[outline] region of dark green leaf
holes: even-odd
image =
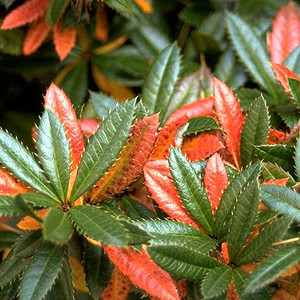
[[[125,210],[127,214],[132,220],[147,219],[155,218],[156,217],[155,213],[146,208],[144,205],[132,199],[128,196],[124,196],[122,199],[124,207]]]
[[[245,167],[253,161],[254,157],[254,146],[261,145],[265,144],[269,131],[269,120],[268,109],[264,98],[262,96],[254,101],[246,118],[241,137],[241,157],[242,165]]]
[[[39,208],[50,207],[59,207],[60,205],[60,203],[59,202],[40,194],[34,193],[25,193],[27,194],[22,194],[22,197],[26,203],[30,203],[31,204],[35,207]]]
[[[0,233],[0,250],[4,250],[6,248],[10,248],[16,241],[20,235],[18,233],[11,231],[5,230],[1,230]]]
[[[222,266],[223,264],[213,258],[198,251],[194,249],[190,249],[183,245],[179,246],[150,246],[146,249],[154,261],[162,268],[168,272],[180,278],[184,278],[190,280],[199,280],[203,279],[206,274],[209,270],[213,268]]]
[[[50,111],[46,110],[42,116],[38,132],[38,138],[37,142],[39,159],[44,170],[53,187],[54,187],[61,201],[66,201],[69,184],[71,162],[70,164],[70,153],[69,144],[63,127],[58,118]]]
[[[20,281],[19,280],[15,280],[14,282],[8,284],[1,289],[0,295],[0,299],[3,300],[10,300],[15,299],[16,294],[17,295],[20,283]]]
[[[6,8],[7,9],[8,9],[10,5],[11,6],[16,0],[2,0],[0,1]]]
[[[210,203],[208,197],[201,181],[191,164],[179,150],[172,148],[170,152],[169,162],[170,166],[170,170],[175,186],[179,193],[180,198],[185,207],[191,216],[202,226],[209,232],[212,232],[213,228],[213,217]]]
[[[216,129],[220,129],[220,127],[214,118],[208,117],[199,117],[197,118],[193,118],[189,120],[189,125],[187,129],[184,134],[185,135],[197,134],[197,133],[209,130]]]
[[[43,171],[28,150],[23,147],[22,144],[15,139],[8,133],[0,129],[0,150],[1,154],[0,161],[4,166],[12,172],[14,176],[18,178],[40,192],[52,198],[56,199],[56,196],[47,182],[47,179],[44,174]]]
[[[291,222],[288,218],[281,218],[276,220],[269,224],[265,227],[260,232],[247,246],[239,256],[237,260],[237,264],[240,265],[251,263],[256,261],[262,258],[268,251],[272,249],[272,244],[280,240],[283,235],[285,234],[289,227]]]
[[[21,55],[22,51],[23,36],[24,36],[22,31],[14,29],[15,30],[1,30],[0,33],[0,51],[6,54],[13,55]],[[1,20],[0,24],[2,24]]]
[[[300,47],[297,47],[292,51],[286,59],[284,63],[285,66],[287,67],[299,76],[300,76]]]
[[[73,228],[67,212],[63,212],[61,209],[57,208],[52,208],[47,215],[43,225],[43,235],[44,239],[53,242],[53,243],[62,244],[66,243],[71,237],[73,233]]]
[[[46,14],[46,21],[49,26],[53,26],[60,18],[65,10],[69,2],[69,0],[52,0],[49,5]]]
[[[278,212],[273,211],[270,209],[266,209],[259,211],[255,224],[255,226],[259,226],[274,220],[278,216]]]
[[[232,275],[232,270],[230,267],[226,266],[221,266],[223,267],[218,267],[211,270],[208,273],[205,277],[203,281],[202,288],[202,292],[205,299],[209,299],[220,296],[222,294],[227,290],[232,280],[233,274]]]
[[[293,160],[291,158],[295,157],[294,156],[294,147],[283,145],[265,145],[261,146],[255,146],[255,150],[254,151],[256,156],[261,160],[275,164],[276,164],[281,167],[285,170],[293,174],[294,172]]]
[[[0,216],[5,216],[18,215],[22,214],[22,212],[17,204],[16,204],[14,196],[4,196],[0,195]]]
[[[288,82],[291,92],[293,100],[295,104],[299,111],[300,107],[300,84],[299,80],[290,78],[288,78]]]
[[[92,187],[94,183],[98,181],[105,173],[117,158],[129,135],[134,116],[134,111],[135,101],[128,101],[123,106],[119,106],[107,116],[95,134],[91,137],[87,146],[77,173],[77,177],[71,195],[71,200],[74,201],[80,197],[85,191]]]
[[[235,94],[239,101],[242,111],[249,111],[250,108],[255,99],[256,99],[261,96],[262,92],[261,91],[257,89],[247,88],[242,87],[234,91]]]
[[[300,179],[300,138],[298,138],[296,146],[295,155],[295,166],[298,179],[299,181]]]
[[[180,51],[178,46],[174,43],[169,47],[162,51],[157,57],[151,67],[150,71],[145,80],[143,85],[142,92],[142,99],[144,104],[149,110],[149,114],[160,112],[160,120],[164,120],[166,112],[175,88],[175,85],[177,81],[179,76],[180,66]]]
[[[290,247],[282,248],[274,254],[270,256],[265,260],[261,263],[259,265],[251,274],[249,278],[246,283],[245,293],[251,293],[257,290],[266,285],[275,278],[277,277],[287,269],[298,262],[300,259],[299,251],[298,247],[292,246]]]
[[[23,194],[20,194],[16,196],[15,201],[16,205],[19,207],[20,211],[26,215],[31,217],[39,222],[43,222],[41,218],[37,216],[35,212],[33,210],[25,201],[22,195]]]
[[[233,179],[228,187],[224,192],[219,205],[217,212],[215,224],[215,235],[220,239],[222,239],[228,234],[230,225],[230,221],[232,217],[232,211],[234,206],[238,200],[250,184],[256,182],[260,172],[260,163],[255,164],[251,165],[245,169]]]
[[[294,103],[288,103],[284,105],[279,105],[275,106],[275,110],[277,113],[288,127],[291,129],[293,129],[297,123],[298,123],[300,118],[300,114],[297,108]]]
[[[65,253],[65,248],[54,245],[55,244],[45,243],[33,257],[33,258],[25,272],[20,286],[20,299],[29,300],[43,299],[54,283],[60,272]]]

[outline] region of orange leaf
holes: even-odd
[[[209,97],[207,98],[201,99],[192,103],[184,105],[179,109],[174,112],[168,119],[166,123],[167,124],[176,120],[185,115],[187,115],[188,119],[195,118],[195,117],[212,116],[214,115],[213,109],[214,99],[213,97]]]
[[[170,275],[155,264],[144,248],[140,253],[132,248],[124,248],[122,249],[115,246],[104,246],[105,251],[110,260],[118,267],[123,274],[129,277],[130,281],[150,295],[165,300],[178,300],[180,299],[177,293],[175,285]]]
[[[271,56],[271,62],[279,64],[282,64],[287,57],[296,47],[300,45],[300,19],[298,11],[295,4],[293,2],[289,2],[288,4],[282,7],[276,16],[273,23],[272,31],[270,35],[269,48]]]
[[[146,183],[146,186],[150,192],[153,198],[161,209],[173,219],[178,221],[192,226],[198,229],[200,228],[198,224],[189,216],[187,212],[183,206],[176,189],[173,183],[172,178],[168,166],[168,160],[157,160],[155,161],[150,161],[145,165],[144,170],[144,175]]]
[[[50,29],[50,28],[46,23],[45,18],[43,18],[32,24],[27,32],[25,39],[23,43],[23,54],[25,55],[29,55],[33,53],[40,47],[47,36]]]
[[[96,132],[99,127],[101,123],[102,122],[91,118],[84,118],[79,120],[82,130],[86,137],[88,138]]]
[[[131,129],[131,134],[114,165],[109,170],[98,182],[94,188],[93,187],[91,198],[92,202],[103,200],[121,192],[131,183],[133,182],[142,171],[153,148],[156,136],[155,137],[159,122],[158,113],[149,117],[146,117],[136,122]]]
[[[109,29],[108,25],[107,14],[104,6],[102,5],[97,9],[96,18],[96,26],[95,33],[96,37],[99,41],[103,42],[107,41],[108,37],[108,33]]]
[[[286,186],[287,182],[288,182],[289,178],[280,178],[282,179],[278,179],[272,180],[273,179],[263,182],[262,185],[273,185]]]
[[[169,156],[169,154],[170,148],[176,144],[176,139],[178,131],[180,127],[187,123],[188,119],[188,118],[185,113],[184,115],[177,118],[165,125],[158,134],[155,146],[150,158],[152,160],[164,159]]]
[[[213,92],[215,100],[214,104],[216,112],[216,115],[226,134],[225,140],[228,151],[231,155],[237,168],[240,169],[240,138],[244,123],[244,118],[239,103],[235,97],[232,91],[225,83],[221,81],[214,77]]]
[[[281,144],[285,141],[287,134],[278,130],[274,129],[271,129],[270,128],[268,137],[267,142],[268,145]]]
[[[22,5],[11,11],[5,18],[2,24],[1,28],[2,30],[11,29],[18,27],[31,22],[35,20],[44,14],[51,0],[29,0]]]
[[[26,216],[17,224],[18,228],[22,230],[37,230],[42,228],[42,223],[41,223],[35,219],[29,216]],[[35,212],[37,216],[41,218],[41,219],[45,219],[48,213],[49,209],[47,208],[48,209],[43,209]]]
[[[71,27],[64,29],[61,28],[61,26],[60,22],[56,23],[53,29],[53,36],[55,48],[58,55],[61,61],[65,59],[69,54],[74,46],[76,41],[77,32],[75,28],[76,27]]]
[[[148,13],[148,14],[153,12],[153,8],[151,4],[150,4],[148,0],[135,0],[136,4],[141,8],[144,13]]]
[[[217,136],[209,133],[202,133],[196,136],[185,138],[182,147],[182,153],[184,153],[190,161],[197,161],[205,159],[211,155],[224,148],[224,146]]]
[[[298,76],[286,67],[284,65],[273,63],[271,63],[271,66],[276,76],[277,81],[284,87],[286,93],[290,94],[290,88],[288,82],[288,78],[296,79],[299,80]]]
[[[132,286],[130,280],[125,276],[116,268],[114,268],[112,273],[112,277],[108,285],[105,289],[102,295],[102,300],[126,300],[130,291]]]
[[[205,168],[204,183],[205,188],[207,192],[212,208],[213,214],[215,214],[217,209],[219,205],[219,202],[225,189],[227,188],[228,184],[228,178],[226,169],[224,164],[219,154],[215,153],[214,155],[209,158]]]
[[[226,264],[229,264],[230,261],[229,256],[228,244],[225,242],[221,244],[221,248],[222,254],[223,259]]]
[[[71,102],[63,90],[62,90],[54,84],[52,83],[48,89],[45,98],[45,109],[48,109],[58,117],[60,121],[63,125],[68,139],[69,140],[71,152],[72,170],[75,170],[78,166],[85,148],[85,144],[83,135],[80,124],[77,118],[76,113],[73,107]]]
[[[22,193],[26,193],[28,190],[24,184],[20,182],[16,181],[18,180],[6,170],[0,168],[0,195],[11,195],[13,196]]]

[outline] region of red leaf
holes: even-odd
[[[101,123],[102,122],[91,118],[84,118],[79,120],[82,130],[86,137],[88,138],[96,132],[99,127]]]
[[[95,34],[97,39],[102,42],[106,42],[108,38],[108,33],[109,29],[108,25],[107,14],[104,6],[102,5],[97,9],[96,18],[96,25]]]
[[[184,153],[190,161],[196,161],[205,159],[211,155],[224,148],[224,146],[217,136],[213,134],[207,133],[202,133],[198,135],[197,136],[185,138],[182,147],[182,153]]]
[[[296,47],[300,45],[300,19],[298,11],[295,4],[293,2],[289,2],[288,4],[282,7],[276,16],[273,23],[272,31],[270,35],[270,39],[269,48],[271,56],[271,62],[279,64],[282,64],[287,57]]]
[[[240,169],[240,139],[242,130],[244,123],[244,118],[239,103],[235,97],[232,91],[225,83],[221,81],[214,77],[213,92],[215,100],[214,104],[216,112],[216,115],[226,134],[225,140],[228,151],[231,155],[237,168]]]
[[[146,186],[150,192],[153,198],[161,209],[173,219],[186,224],[191,225],[196,228],[200,229],[199,225],[189,216],[187,212],[183,206],[179,197],[176,189],[172,181],[172,177],[169,170],[167,160],[157,160],[155,161],[150,161],[145,165],[144,170],[144,175],[146,183]]]
[[[24,184],[20,182],[6,170],[0,168],[0,195],[11,195],[13,196],[21,193],[25,193],[29,191],[28,190]]]
[[[77,32],[75,28],[74,27],[70,27],[62,30],[60,22],[56,23],[53,29],[53,37],[54,41],[55,49],[61,61],[65,59],[69,54],[74,46],[76,41]]]
[[[227,188],[228,184],[228,178],[226,169],[224,164],[219,154],[217,153],[208,159],[205,170],[204,181],[204,185],[208,195],[212,208],[213,213],[215,214],[217,209],[219,205],[219,202],[225,189]]]
[[[114,268],[112,273],[112,277],[108,285],[105,289],[102,295],[102,300],[126,300],[130,291],[132,286],[131,285],[130,280],[125,276],[116,268]]]
[[[289,178],[280,178],[282,179],[278,179],[272,180],[273,179],[263,182],[262,185],[273,185],[286,186],[287,182],[288,182]]]
[[[150,158],[152,160],[164,159],[169,156],[169,154],[170,148],[176,144],[176,139],[178,135],[178,131],[180,127],[187,123],[188,119],[188,118],[185,113],[183,116],[181,116],[175,120],[165,125],[158,134],[155,146]],[[178,146],[180,145],[175,145]]]
[[[92,202],[98,202],[121,192],[129,186],[137,177],[142,172],[144,167],[153,148],[156,136],[155,136],[159,123],[158,113],[149,117],[146,117],[136,122],[131,129],[131,134],[119,156],[115,163],[101,179],[97,182],[95,187],[93,188],[91,198]]]
[[[1,28],[2,30],[11,29],[18,27],[31,22],[43,15],[47,8],[51,0],[30,0],[10,12],[5,18],[2,24]]]
[[[76,113],[73,107],[71,102],[63,90],[58,87],[52,83],[48,89],[45,98],[44,96],[45,101],[44,108],[48,109],[58,117],[60,121],[63,125],[68,139],[69,140],[71,152],[72,170],[75,170],[78,166],[85,148],[85,144],[83,135],[80,124],[77,118]]]
[[[268,137],[267,142],[268,145],[281,144],[284,142],[287,136],[287,134],[278,130],[274,129],[271,129],[270,128]]]
[[[276,76],[277,81],[284,87],[286,93],[290,94],[290,88],[288,82],[288,78],[296,79],[299,80],[298,76],[286,67],[283,65],[279,64],[271,63],[271,66]]]
[[[50,28],[46,23],[45,18],[43,18],[32,24],[26,34],[25,41],[24,39],[23,46],[23,54],[25,55],[29,55],[33,53],[40,47],[47,36],[50,29]]]
[[[180,299],[177,293],[175,285],[170,275],[155,264],[144,248],[140,253],[132,248],[124,248],[122,249],[115,246],[104,246],[105,251],[110,260],[117,266],[124,275],[128,276],[132,283],[140,288],[150,295],[163,300],[178,300]]]
[[[179,109],[174,112],[168,119],[166,123],[167,124],[172,122],[180,118],[185,115],[187,115],[188,119],[195,118],[195,117],[212,116],[214,115],[213,108],[214,101],[213,97],[209,97],[207,98],[201,99],[197,101],[183,106]]]
[[[230,261],[229,256],[228,244],[225,242],[221,244],[221,248],[222,254],[223,259],[226,264],[229,264]]]

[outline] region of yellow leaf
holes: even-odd
[[[148,0],[135,0],[136,4],[142,9],[144,13],[148,13],[149,14],[153,12],[153,8],[151,4],[150,4]]]
[[[86,285],[85,275],[83,266],[82,265],[78,259],[71,255],[69,255],[69,259],[71,270],[74,288],[78,291],[85,293],[89,293],[89,291]]]
[[[42,228],[42,223],[38,222],[37,220],[29,216],[25,216],[17,225],[17,227],[22,230],[37,230]],[[48,213],[49,209],[43,209],[36,212],[36,215],[42,219],[46,219],[45,218]]]
[[[113,41],[108,43],[103,46],[101,46],[93,51],[94,54],[97,55],[103,54],[111,51],[115,50],[121,46],[127,41],[128,37],[127,35],[123,35]]]

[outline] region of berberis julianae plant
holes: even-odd
[[[177,42],[171,43],[162,37],[154,25],[158,23],[160,15],[148,16],[156,10],[163,11],[155,1],[137,0],[104,0],[106,4],[127,19],[123,33],[140,23],[144,26],[118,54],[131,53],[132,61],[117,62],[108,73],[117,79],[126,81],[124,70],[141,83],[140,97],[115,97],[92,91],[84,108],[75,110],[72,103],[79,104],[54,83],[47,88],[44,98],[44,109],[38,125],[31,130],[35,148],[34,154],[7,131],[0,128],[0,212],[1,218],[0,247],[4,250],[0,270],[0,299],[40,300],[45,299],[97,299],[110,300],[143,299],[159,300],[238,299],[300,299],[300,249],[299,227],[300,221],[300,63],[300,19],[297,6],[292,1],[281,7],[273,21],[265,44],[262,40],[271,23],[249,24],[240,14],[252,19],[242,1],[237,1],[227,12],[219,1],[213,1],[217,11],[195,30],[187,20],[197,25],[195,18],[202,10],[193,2],[182,10],[179,17],[186,22]],[[7,30],[35,20],[29,30],[23,47],[42,45],[44,35],[37,39],[36,31],[53,26],[55,41],[69,4],[66,0],[55,10],[58,1],[30,0],[10,12],[3,21],[1,28]],[[194,41],[205,41],[207,46],[224,52],[220,58],[213,75],[202,58],[201,66],[192,72],[196,49],[182,47],[191,30]],[[74,35],[65,54],[56,49],[62,60],[71,52],[77,32],[86,51],[79,58],[97,64],[93,55],[106,53],[116,48],[115,40],[94,50],[87,33],[77,23],[69,27]],[[66,76],[74,66],[72,61],[57,77]],[[92,1],[77,1],[77,5],[92,7]],[[31,16],[28,12],[37,3],[39,13]],[[97,76],[104,88],[112,82]],[[270,6],[262,1],[261,8],[270,13]],[[139,52],[147,53],[145,60],[139,59]],[[129,91],[122,85],[113,85],[123,91]],[[220,26],[212,26],[217,20],[225,23]],[[125,43],[127,38],[117,41],[118,45]],[[102,67],[109,68],[103,57]]]

